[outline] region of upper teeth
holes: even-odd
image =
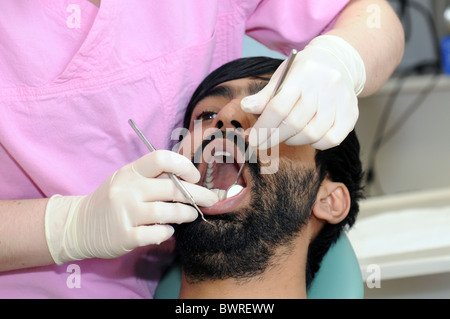
[[[219,202],[220,201],[226,198],[226,190],[216,189],[214,189],[214,184],[213,180],[214,180],[213,174],[214,170],[214,161],[208,163],[208,168],[207,168],[205,177],[203,182],[203,186],[211,190],[217,194],[219,198]],[[224,151],[217,151],[214,153],[214,157],[224,156],[228,157],[232,155],[228,152]]]
[[[225,151],[215,151],[214,156],[214,157],[223,156],[231,156],[231,154],[229,152]]]
[[[203,186],[208,187],[206,188],[212,189],[214,186],[213,179],[215,178],[211,175],[214,171],[214,163],[212,162],[208,164],[208,166],[203,184]]]

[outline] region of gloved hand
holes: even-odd
[[[298,53],[281,89],[275,97],[269,101],[285,62],[279,67],[266,87],[256,94],[245,98],[241,101],[241,106],[244,111],[256,114],[261,114],[250,133],[249,141],[252,146],[264,149],[267,141],[270,147],[282,142],[291,145],[298,145],[309,144],[318,149],[327,149],[340,144],[354,127],[359,116],[357,95],[363,90],[366,78],[364,63],[359,54],[351,45],[341,38],[333,35],[323,35],[316,38],[302,51]],[[274,128],[278,128],[278,137],[275,133]]]
[[[182,182],[200,206],[210,206],[218,201],[217,195],[205,188],[194,184],[200,179],[200,173],[186,157],[170,151],[160,150],[144,156],[136,161],[121,168],[104,181],[101,186],[90,195],[82,196],[65,196],[55,195],[48,202],[45,217],[45,230],[48,247],[55,262],[61,264],[70,261],[96,257],[101,258],[113,258],[123,255],[137,247],[160,243],[170,238],[175,230],[168,223],[177,223],[192,222],[198,217],[198,213],[192,206],[184,204],[188,202],[164,172],[171,172],[188,182]]]

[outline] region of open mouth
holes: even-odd
[[[239,148],[234,142],[227,139],[215,139],[204,148],[201,163],[197,166],[202,176],[199,184],[211,190],[217,194],[219,198],[219,202],[210,207],[201,208],[203,212],[210,215],[221,214],[230,212],[240,206],[244,205],[249,201],[248,196],[249,191],[247,187],[250,180],[248,169],[245,167],[237,182],[243,188],[233,193],[233,196],[227,198],[227,190],[235,183],[240,169],[245,162],[244,151]]]

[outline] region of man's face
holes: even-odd
[[[175,234],[186,275],[193,280],[198,279],[246,278],[261,273],[271,265],[271,258],[278,248],[289,249],[289,244],[299,233],[302,227],[308,220],[319,187],[319,183],[314,161],[315,151],[311,146],[290,146],[282,144],[269,151],[259,152],[248,161],[238,182],[244,187],[240,193],[230,198],[221,200],[212,207],[202,209],[210,223],[198,219],[192,223],[177,226]],[[244,78],[223,83],[214,89],[212,94],[201,100],[193,111],[188,135],[182,140],[180,152],[192,159],[197,166],[202,176],[199,184],[214,190],[223,196],[228,187],[234,183],[239,168],[243,165],[249,130],[257,120],[257,115],[244,112],[240,106],[241,99],[260,90],[267,82],[258,79]],[[262,173],[266,159],[277,162],[273,171]]]

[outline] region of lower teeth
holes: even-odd
[[[212,191],[217,194],[217,195],[219,199],[219,201],[221,201],[227,198],[226,196],[226,192],[225,190],[217,189],[211,189],[211,191]]]
[[[219,196],[218,197],[220,202],[221,201],[233,197],[239,194],[243,189],[244,188],[240,185],[233,185],[235,186],[228,190],[229,191],[218,189],[209,189]]]

